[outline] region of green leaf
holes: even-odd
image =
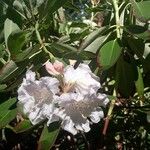
[[[39,7],[39,11],[40,17],[41,19],[47,17],[49,15],[51,15],[57,10],[64,5],[67,1],[68,0],[60,0],[62,1],[58,0],[45,0],[43,4]]]
[[[100,50],[100,51],[98,55],[98,59],[100,63],[100,65],[104,68],[102,69],[107,69],[114,65],[118,59],[121,53],[121,48],[118,43],[117,40],[117,39],[107,42],[104,46],[103,44],[102,48]]]
[[[63,55],[63,58],[66,59],[80,60],[82,61],[83,60],[88,60],[92,58],[95,58],[96,57],[95,54],[92,53],[87,51],[81,51],[80,53],[72,51],[73,52],[68,52]]]
[[[86,51],[91,52],[95,54],[96,54],[96,53],[104,43],[107,39],[109,35],[105,35],[107,36],[101,36],[97,38],[89,45],[83,50]]]
[[[144,86],[142,74],[140,69],[138,66],[138,79],[135,83],[136,89],[139,96],[144,96]]]
[[[128,25],[130,26],[126,26],[124,29],[125,31],[137,38],[137,37],[142,39],[147,40],[150,38],[150,33],[148,29],[144,26],[143,28],[143,26],[135,25]]]
[[[144,50],[145,45],[143,40],[141,39],[136,39],[128,37],[127,36],[127,40],[130,47],[133,51],[139,58],[143,58]]]
[[[135,85],[135,81],[137,80],[137,69],[134,63],[132,62],[130,62],[130,63],[124,60],[123,56],[122,56],[118,59],[116,67],[116,87],[118,91],[122,96],[127,97],[131,96],[132,92],[133,93]]]
[[[8,48],[7,41],[8,43],[8,38],[9,36],[12,32],[20,29],[16,23],[15,23],[11,20],[7,18],[5,21],[4,25],[4,29],[5,43]]]
[[[12,129],[17,133],[25,132],[26,131],[32,128],[33,128],[33,126],[29,120],[23,119],[25,120],[21,121],[18,125],[17,123],[17,126],[16,126]]]
[[[150,53],[149,53],[146,58],[147,59],[144,59],[143,65],[144,73],[146,73],[150,71]]]
[[[143,22],[146,22],[150,20],[150,13],[148,13],[149,11],[150,5],[150,1],[142,1],[137,3],[137,2],[134,1],[136,0],[132,0],[132,4],[136,18]]]
[[[9,35],[7,42],[8,48],[13,57],[17,54],[22,52],[21,50],[24,45],[29,39],[29,33],[25,31],[17,30],[13,32]]]
[[[16,98],[12,98],[0,104],[0,128],[1,128],[5,127],[8,123],[14,119],[17,113],[17,110],[15,105],[16,101]]]
[[[6,84],[0,84],[0,91],[4,90],[7,86]]]
[[[107,27],[103,27],[101,28],[96,30],[89,34],[82,44],[80,45],[82,45],[79,50],[80,51],[86,48],[87,47],[101,35],[107,30],[105,29],[109,29]]]
[[[58,43],[54,43],[50,46],[60,51],[65,52],[71,52],[72,51],[77,52],[77,49],[67,44]]]
[[[17,66],[15,62],[14,64],[14,61],[11,61],[5,65],[4,66],[2,69],[1,71],[0,69],[1,74],[0,75],[0,82],[4,82],[3,83],[7,82],[11,80],[11,84],[12,82],[12,81],[16,82],[18,81],[14,81],[18,79],[18,76],[26,70],[26,67],[29,62],[30,61],[25,61],[17,63]]]
[[[55,123],[51,123],[48,128],[46,124],[45,124],[44,128],[40,137],[38,146],[38,150],[49,150],[53,145],[59,133],[60,127],[60,123],[58,122],[53,122]]]
[[[1,82],[11,74],[18,68],[14,61],[11,60],[11,61],[4,65],[2,69],[0,71],[0,82]]]
[[[20,53],[16,55],[15,59],[15,63],[16,62],[22,61],[26,59],[30,59],[31,57],[36,55],[41,51],[40,47],[42,47],[38,44],[33,47],[30,47]]]

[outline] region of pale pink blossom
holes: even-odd
[[[55,61],[52,65],[52,63],[48,61],[45,63],[45,67],[48,73],[54,76],[58,75],[63,73],[64,69],[64,64],[61,62],[57,60],[55,60]]]

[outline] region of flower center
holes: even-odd
[[[74,83],[67,83],[66,85],[65,83],[62,89],[63,93],[67,93],[71,91],[73,89]]]

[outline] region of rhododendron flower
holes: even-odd
[[[32,124],[36,124],[45,119],[46,119],[46,115],[49,114],[52,116],[55,108],[54,100],[55,94],[59,92],[59,88],[58,87],[59,83],[57,79],[56,78],[48,77],[43,77],[39,79],[41,80],[35,80],[35,73],[29,70],[26,74],[26,78],[23,79],[23,83],[21,85],[18,90],[18,101],[19,99],[18,105],[24,115],[25,115],[29,118],[32,123]]]
[[[89,132],[90,128],[90,123],[98,123],[104,116],[103,111],[101,107],[105,107],[109,100],[105,94],[96,93],[101,86],[99,82],[99,77],[93,74],[88,65],[84,64],[81,64],[75,69],[70,65],[63,69],[64,65],[57,61],[53,65],[49,61],[45,65],[47,70],[51,75],[55,75],[55,78],[49,77],[43,77],[38,80],[35,79],[35,73],[29,70],[26,74],[26,78],[24,78],[22,83],[18,90],[18,101],[19,99],[18,105],[21,110],[30,120],[32,124],[36,124],[43,120],[48,119],[47,126],[54,121],[62,120],[61,126],[63,129],[73,134],[75,134],[79,131]],[[56,76],[60,74],[62,76]]]
[[[76,69],[72,68],[74,67],[70,65],[65,68],[64,71],[64,83],[67,87],[67,85],[71,85],[71,88],[70,89],[77,93],[81,93],[79,94],[84,95],[90,94],[88,95],[96,94],[97,91],[101,86],[99,82],[99,76],[98,78],[95,74],[94,75],[91,71],[88,65],[84,64],[80,64]]]
[[[55,60],[55,61],[52,65],[52,63],[48,61],[45,63],[45,67],[48,73],[54,76],[58,75],[63,73],[64,67],[63,63],[57,60]]]
[[[60,106],[59,110],[57,110],[56,114],[63,120],[62,123],[62,128],[73,134],[76,134],[78,130],[82,131],[87,132],[90,130],[90,122],[97,123],[101,120],[100,119],[104,117],[104,116],[101,106],[105,107],[109,100],[108,99],[105,94],[101,94],[89,96],[90,95],[85,96],[84,98],[79,95],[76,93],[64,93],[58,98],[59,100],[59,106]],[[89,117],[90,119],[90,120],[88,119]]]

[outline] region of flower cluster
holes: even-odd
[[[63,129],[73,134],[77,134],[78,130],[86,132],[90,131],[90,124],[99,122],[104,116],[101,106],[105,107],[109,100],[105,94],[98,93],[98,90],[101,86],[99,82],[99,77],[98,77],[92,73],[88,65],[84,64],[80,64],[75,70],[70,64],[66,68],[60,61],[55,61],[55,63],[46,62],[45,66],[46,70],[54,77],[43,77],[38,80],[37,81],[35,77],[35,73],[30,70],[28,70],[26,74],[26,78],[24,78],[22,83],[18,90],[18,101],[19,99],[18,105],[20,109],[26,117],[28,117],[32,123],[32,124],[36,124],[45,119],[48,119],[47,125],[55,121],[62,120],[61,126]]]

